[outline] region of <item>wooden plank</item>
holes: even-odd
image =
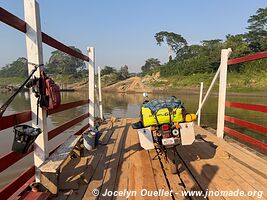
[[[263,142],[257,140],[253,138],[243,134],[230,128],[226,127],[224,127],[224,131],[230,135],[231,135],[241,140],[258,148],[259,148],[264,151],[267,152],[267,144]]]
[[[77,136],[76,135],[72,135],[46,160],[40,167],[39,169],[43,172],[45,172],[56,173],[59,168],[67,158],[79,141],[81,137],[81,135]]]
[[[267,127],[266,127],[256,124],[243,120],[238,119],[233,117],[227,116],[225,116],[225,120],[232,123],[236,124],[243,127],[247,128],[263,133],[267,135]]]
[[[91,151],[87,151],[85,152],[85,156],[89,156],[90,158],[88,165],[88,167],[86,171],[84,179],[86,179],[88,183],[89,183],[97,169],[99,165],[101,159],[104,153],[105,153],[106,147],[105,145],[101,145],[96,149]],[[83,184],[81,185],[79,185],[79,190],[71,193],[68,198],[68,200],[71,200],[82,199],[85,193],[88,186]],[[109,132],[113,133],[117,126],[117,123],[115,126],[110,129],[109,128]],[[112,138],[113,137],[109,138],[112,139]]]
[[[60,112],[70,109],[75,108],[79,106],[85,105],[89,103],[89,99],[87,100],[83,100],[72,102],[67,103],[63,104],[62,104],[57,108],[52,110],[48,110],[48,115],[49,115]]]
[[[116,139],[115,144],[112,155],[111,156],[111,160],[109,163],[108,167],[105,171],[105,176],[101,187],[100,194],[104,194],[106,190],[107,191],[114,191],[115,181],[116,183],[117,174],[120,174],[119,168],[118,167],[122,151],[125,141],[127,133],[129,128],[129,124],[126,124],[126,119],[123,119],[122,125],[123,126],[119,127],[119,131],[117,141]],[[112,196],[100,196],[101,200],[104,199],[102,200],[112,199]]]
[[[163,170],[159,160],[158,155],[155,150],[149,150],[149,153],[152,167],[155,178],[155,182],[156,182],[157,189],[161,189],[165,191],[169,191],[172,189],[168,187],[168,184],[164,172],[164,168]],[[162,200],[172,200],[172,197],[170,196],[166,196],[162,197],[162,196],[158,198]]]
[[[53,194],[58,194],[60,168],[67,159],[79,141],[81,137],[81,135],[78,136],[74,135],[68,138],[50,157],[40,166],[39,170],[41,171],[41,175],[40,180],[41,184]]]
[[[229,159],[227,162],[223,161],[227,165],[231,168],[233,169],[233,171],[241,177],[247,182],[257,191],[263,191],[263,195],[267,200],[267,189],[266,187],[267,183],[267,179],[264,178],[255,173],[251,170],[247,168],[243,165],[236,161],[232,159]],[[241,182],[240,182],[241,184],[243,183]]]
[[[35,171],[35,167],[33,166],[29,168],[20,175],[13,181],[6,186],[0,190],[0,193],[1,199],[7,199],[14,196],[14,194],[16,194],[15,196],[17,196],[18,195],[17,190],[22,187],[23,187],[25,183],[27,183],[28,180],[32,180],[32,178],[34,175]]]
[[[112,122],[109,122],[108,128],[102,132],[102,133],[99,139],[99,143],[103,145],[107,144],[110,138],[113,133],[114,132],[109,130],[112,129],[112,125],[113,126]]]
[[[267,51],[262,51],[264,52],[261,52],[253,54],[248,55],[241,57],[236,58],[228,60],[228,65],[232,65],[240,63],[242,63],[255,60],[262,59],[267,57]]]
[[[179,176],[183,183],[186,191],[202,191],[202,189],[200,188],[198,183],[191,174],[189,170],[186,167],[183,161],[179,156],[179,153],[176,158],[176,162],[178,166],[178,168]],[[195,200],[204,199],[204,197],[191,196],[191,199]]]
[[[218,167],[213,165],[209,165],[205,163],[199,159],[198,155],[194,154],[192,147],[192,145],[188,146],[179,146],[177,147],[177,151],[179,155],[183,160],[183,161],[186,165],[186,168],[188,168],[196,181],[198,182],[203,192],[204,191],[218,191],[218,188],[211,181],[216,174],[216,172],[218,169]],[[225,199],[222,197],[209,197],[209,199]]]
[[[231,102],[227,101],[225,104],[225,106],[233,108],[237,108],[242,109],[254,111],[262,112],[266,113],[267,111],[267,106],[263,105],[259,105],[251,104],[236,102]]]
[[[130,172],[129,170],[130,158],[131,139],[131,135],[129,133],[129,126],[128,129],[125,130],[125,132],[127,131],[126,135],[126,139],[120,157],[118,168],[119,173],[118,171],[116,178],[116,182],[115,185],[114,190],[118,191],[122,191],[126,189],[128,192],[128,176]],[[124,196],[120,197],[120,196],[116,198],[113,199],[121,200],[126,198]],[[128,119],[127,121],[127,125],[129,123]]]
[[[80,53],[58,41],[45,33],[42,33],[42,42],[46,43],[48,45],[66,53],[80,59],[87,61],[89,61],[89,58],[86,56]],[[0,8],[0,20],[5,23],[22,32],[26,33],[26,22],[24,21],[12,14],[2,8]]]
[[[86,113],[82,115],[73,119],[72,119],[69,121],[48,132],[48,140],[50,140],[58,135],[64,131],[80,122],[87,118],[88,118],[89,114],[90,113]]]
[[[218,103],[217,122],[217,137],[223,138],[224,132],[224,126],[225,120],[224,122],[225,110],[226,93],[227,83],[227,66],[228,68],[227,62],[230,55],[232,51],[229,47],[228,49],[222,49],[221,52],[220,74],[219,81],[219,90]]]
[[[14,126],[16,125],[30,121],[31,121],[32,117],[31,115],[31,111],[27,111],[19,113],[18,113],[7,116],[0,117],[0,131]]]
[[[105,176],[106,170],[109,164],[113,150],[115,145],[115,141],[117,140],[119,132],[119,129],[115,129],[113,134],[112,134],[111,138],[106,146],[102,146],[103,148],[103,152],[97,167],[86,190],[84,194],[83,199],[97,199],[97,196],[93,196],[92,191],[96,189],[101,190],[102,184],[103,181]]]
[[[170,188],[173,192],[173,194],[174,198],[178,200],[189,199],[188,197],[183,197],[182,194],[183,191],[186,191],[184,186],[178,174],[172,174],[170,170],[169,162],[171,162],[171,158],[172,159],[176,159],[172,157],[168,157],[169,161],[167,162],[164,157],[165,156],[161,156],[160,159],[160,163],[161,161],[163,168],[164,166],[164,170],[166,177],[168,180],[170,187]],[[170,156],[169,154],[168,156]]]
[[[28,155],[29,154],[33,152],[33,147],[31,147],[28,151],[28,152],[22,155],[12,151],[5,155],[0,158],[0,173],[6,169]]]
[[[5,23],[10,26],[24,33],[26,33],[26,22],[14,15],[7,11],[1,7],[0,8],[0,20],[4,23]]]
[[[75,57],[88,62],[89,60],[89,58],[81,53],[67,46],[55,39],[45,33],[42,32],[42,42],[61,51]]]
[[[208,131],[204,129],[197,126],[195,126],[195,131],[197,134],[204,135],[203,137],[205,141],[212,142],[214,145],[222,147],[224,151],[228,152],[230,155],[236,158],[242,162],[246,164],[252,168],[254,168],[254,170],[259,172],[262,174],[266,174],[267,168],[267,161],[266,161],[259,157],[255,155],[253,156],[249,154],[245,153],[247,152],[236,148],[222,139],[218,138],[214,135]]]
[[[147,150],[142,149],[142,148],[139,143],[138,135],[136,131],[130,127],[129,132],[131,136],[131,143],[130,160],[128,180],[129,180],[128,185],[128,190],[131,191],[135,191],[137,192],[136,196],[130,196],[129,199],[151,199],[151,197],[146,196],[141,196],[141,192],[142,190],[153,191],[157,191],[157,188],[155,179],[149,155]],[[158,197],[152,197],[154,199],[158,199]]]
[[[51,193],[47,192],[26,192],[18,199],[21,200],[51,200],[52,198]]]
[[[240,172],[240,164],[237,166],[238,163],[231,159],[224,159],[215,157],[215,158],[207,160],[208,163],[211,164],[217,165],[221,168],[218,172],[218,176],[225,179],[231,180],[231,182],[235,183],[236,186],[230,190],[236,191],[235,190],[239,189],[246,192],[253,191],[264,191],[264,193],[267,193],[266,189],[264,189],[264,186],[257,182],[254,178],[256,174],[252,171],[250,169],[246,169],[246,171],[250,171],[252,172],[251,176],[246,175],[246,173],[244,170],[241,175]],[[207,148],[199,148],[196,150],[200,153],[209,154],[211,153],[213,147],[209,146],[205,147]],[[242,199],[249,198],[247,197],[242,197]],[[257,178],[259,178],[263,180],[262,176]]]
[[[199,140],[196,144],[198,144],[199,145],[194,145],[195,152],[199,152],[197,153],[201,156],[200,157],[206,156],[211,158],[205,160],[206,163],[212,165],[216,165],[220,168],[219,169],[216,174],[220,179],[215,180],[215,179],[212,180],[214,184],[225,188],[220,188],[220,191],[226,190],[227,191],[234,191],[238,190],[238,189],[246,192],[250,191],[254,191],[254,188],[243,179],[224,163],[229,161],[229,158],[224,158],[216,157],[214,153],[211,153],[215,151],[214,147],[203,141]],[[242,197],[242,199],[250,199],[247,197]],[[226,200],[230,197],[225,197]],[[218,181],[220,182],[218,185]]]

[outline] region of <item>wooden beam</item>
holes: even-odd
[[[14,181],[10,183],[6,186],[0,190],[0,193],[1,199],[8,199],[11,197],[12,197],[19,195],[18,190],[20,191],[20,189],[22,186],[24,190],[26,185],[28,186],[34,179],[35,168],[36,167],[32,166],[15,179]],[[25,185],[23,184],[28,183]],[[15,198],[11,198],[13,199]]]
[[[88,56],[89,57],[88,70],[89,75],[88,76],[89,82],[88,80],[89,86],[88,84],[89,94],[89,102],[90,100],[89,107],[89,114],[90,112],[89,120],[89,124],[91,128],[94,127],[95,108],[95,98],[94,93],[95,83],[94,79],[95,73],[95,51],[94,47],[89,47],[91,48],[87,48]]]
[[[32,115],[31,111],[27,111],[23,112],[14,114],[8,116],[0,117],[0,131],[8,128],[12,127],[21,123],[25,123],[26,122],[31,121],[32,117]]]
[[[267,58],[267,51],[262,51],[264,52],[261,52],[245,56],[228,60],[228,65],[232,65],[240,63],[242,63],[246,62],[260,59]]]
[[[25,22],[19,18],[7,11],[1,7],[0,8],[0,20],[4,23],[5,23],[10,26],[24,33],[26,33],[26,22]]]
[[[99,107],[100,117],[103,121],[103,113],[102,98],[101,83],[101,70],[99,65],[98,68],[98,81],[99,95]]]
[[[34,0],[24,0],[24,5],[25,21],[27,25],[26,28],[26,40],[27,56],[28,62],[33,63],[39,65],[43,64],[43,52],[42,45],[41,26],[39,8],[39,4]],[[41,128],[42,132],[37,138],[34,143],[35,144],[34,155],[34,163],[37,168],[43,163],[48,156],[48,136],[47,121],[46,110],[40,108],[38,114],[38,110],[37,99],[34,94],[30,89],[30,94],[32,117],[32,126],[35,127]],[[28,63],[28,73],[30,74],[32,70],[36,67]],[[37,78],[40,77],[40,66],[34,74]],[[39,174],[37,169],[36,174],[36,181],[39,182]],[[36,123],[38,118],[38,124]]]
[[[227,101],[225,104],[225,106],[234,108],[238,108],[242,109],[255,111],[267,113],[267,106],[263,105],[247,104],[247,103],[231,102]]]
[[[222,49],[221,54],[221,60],[220,75],[219,88],[218,107],[217,128],[217,137],[223,138],[224,121],[225,109],[226,94],[227,82],[227,66],[228,59],[232,51],[230,48],[228,49]]]
[[[49,130],[48,136],[48,140],[50,140],[58,135],[69,128],[82,121],[88,117],[89,115],[89,113],[85,113],[87,114],[84,114],[69,121],[54,129],[50,131]]]
[[[257,124],[251,123],[247,121],[238,119],[233,117],[227,116],[225,116],[225,120],[234,124],[247,128],[263,133],[267,135],[267,127],[262,126]]]
[[[234,130],[227,127],[224,127],[224,131],[229,134],[243,141],[259,148],[266,152],[267,152],[267,144],[254,139],[237,131]]]
[[[84,105],[89,103],[89,99],[87,100],[82,100],[74,102],[67,103],[65,104],[61,104],[57,109],[51,110],[48,111],[48,115],[49,115],[60,112],[70,109],[80,106]]]
[[[88,62],[89,60],[89,58],[81,53],[67,46],[53,38],[45,33],[42,33],[42,41],[46,44],[57,49],[66,53],[80,59]]]

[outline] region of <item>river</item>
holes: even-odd
[[[144,99],[142,94],[107,93],[106,92],[102,94],[103,98],[103,107],[104,117],[108,118],[112,116],[119,117],[139,117],[141,104]],[[198,107],[198,101],[199,97],[197,93],[188,90],[186,91],[182,91],[172,92],[172,94],[149,94],[150,99],[165,97],[174,95],[183,101],[187,112],[195,113]],[[232,116],[241,119],[267,127],[267,114],[253,111],[247,111],[239,109],[227,108],[226,111],[226,115]],[[202,124],[216,129],[217,111],[217,106],[218,98],[216,94],[212,94],[209,98],[202,111],[201,125]],[[48,117],[48,127],[50,131],[55,127],[67,121],[84,113],[88,110],[88,106],[87,105],[81,106],[75,109],[65,111]],[[33,163],[33,157],[32,154],[26,158],[20,161],[0,174],[0,188],[7,184],[11,180]],[[250,93],[248,94],[241,94],[227,95],[227,101],[231,101],[264,105],[267,105],[267,96],[259,93]],[[8,115],[13,113],[25,111],[30,109],[29,92],[24,92],[19,94],[8,108],[5,115]],[[0,132],[0,157],[11,151],[13,136],[13,129],[7,129]],[[71,102],[80,100],[87,99],[88,95],[87,91],[83,91],[79,92],[66,92],[62,93],[62,99],[63,103]],[[52,140],[49,144],[49,149],[53,149],[59,144],[81,127],[81,125],[86,123],[86,119],[84,122],[72,127],[68,133],[64,133]],[[266,135],[227,123],[225,125],[266,143],[267,142]],[[0,95],[0,106],[11,94],[2,92]],[[96,115],[99,115],[97,107],[96,109]]]

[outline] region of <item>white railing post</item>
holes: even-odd
[[[89,56],[88,69],[88,73],[89,93],[89,122],[90,128],[93,128],[94,126],[95,108],[94,105],[94,96],[95,86],[94,82],[95,70],[95,51],[94,47],[89,47],[91,48],[87,48],[88,58]]]
[[[26,40],[27,56],[28,62],[34,63],[40,65],[38,64],[43,64],[42,40],[41,32],[41,28],[39,8],[39,4],[34,0],[24,0],[24,5],[25,21],[27,24]],[[40,174],[38,168],[45,160],[48,156],[48,134],[47,127],[46,110],[39,108],[39,113],[37,116],[37,110],[38,108],[37,103],[37,99],[32,91],[30,93],[31,106],[32,116],[32,126],[41,128],[42,132],[35,141],[34,150],[34,163],[36,167],[36,175],[35,173],[36,182],[40,182]],[[34,66],[28,64],[28,74],[33,70]],[[39,69],[35,72],[34,76],[40,77],[40,71]],[[37,117],[38,119],[38,126],[37,123]]]
[[[99,105],[100,117],[102,121],[103,119],[103,111],[102,102],[102,98],[101,83],[101,70],[99,65],[98,68],[98,82],[99,96]]]
[[[203,82],[201,82],[200,87],[200,92],[199,101],[198,116],[198,126],[200,126],[201,118],[201,109],[202,103],[203,89]]]
[[[228,59],[232,51],[230,48],[228,49],[222,49],[221,54],[220,76],[219,84],[219,88],[218,107],[217,128],[217,137],[223,138],[224,134],[224,125],[225,107],[226,94],[227,82],[227,75]]]

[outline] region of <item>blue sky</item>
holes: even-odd
[[[151,57],[158,58],[163,63],[167,61],[168,54],[166,46],[157,46],[154,37],[155,33],[161,31],[172,31],[180,34],[187,40],[189,44],[195,44],[207,39],[224,39],[226,34],[233,34],[244,33],[246,30],[248,17],[254,14],[258,8],[267,6],[266,0],[93,0],[78,0],[74,1],[66,0],[39,0],[41,15],[41,19],[42,31],[68,45],[72,45],[81,49],[85,55],[87,46],[94,46],[96,49],[96,64],[102,66],[108,65],[115,67],[120,67],[126,64],[131,71],[137,72],[144,63],[146,59]],[[15,60],[21,56],[26,56],[25,39],[24,35],[16,30],[0,22],[0,67]],[[24,20],[24,15],[23,0],[1,0],[0,6]],[[45,62],[49,58],[50,54],[54,49],[43,44]]]

